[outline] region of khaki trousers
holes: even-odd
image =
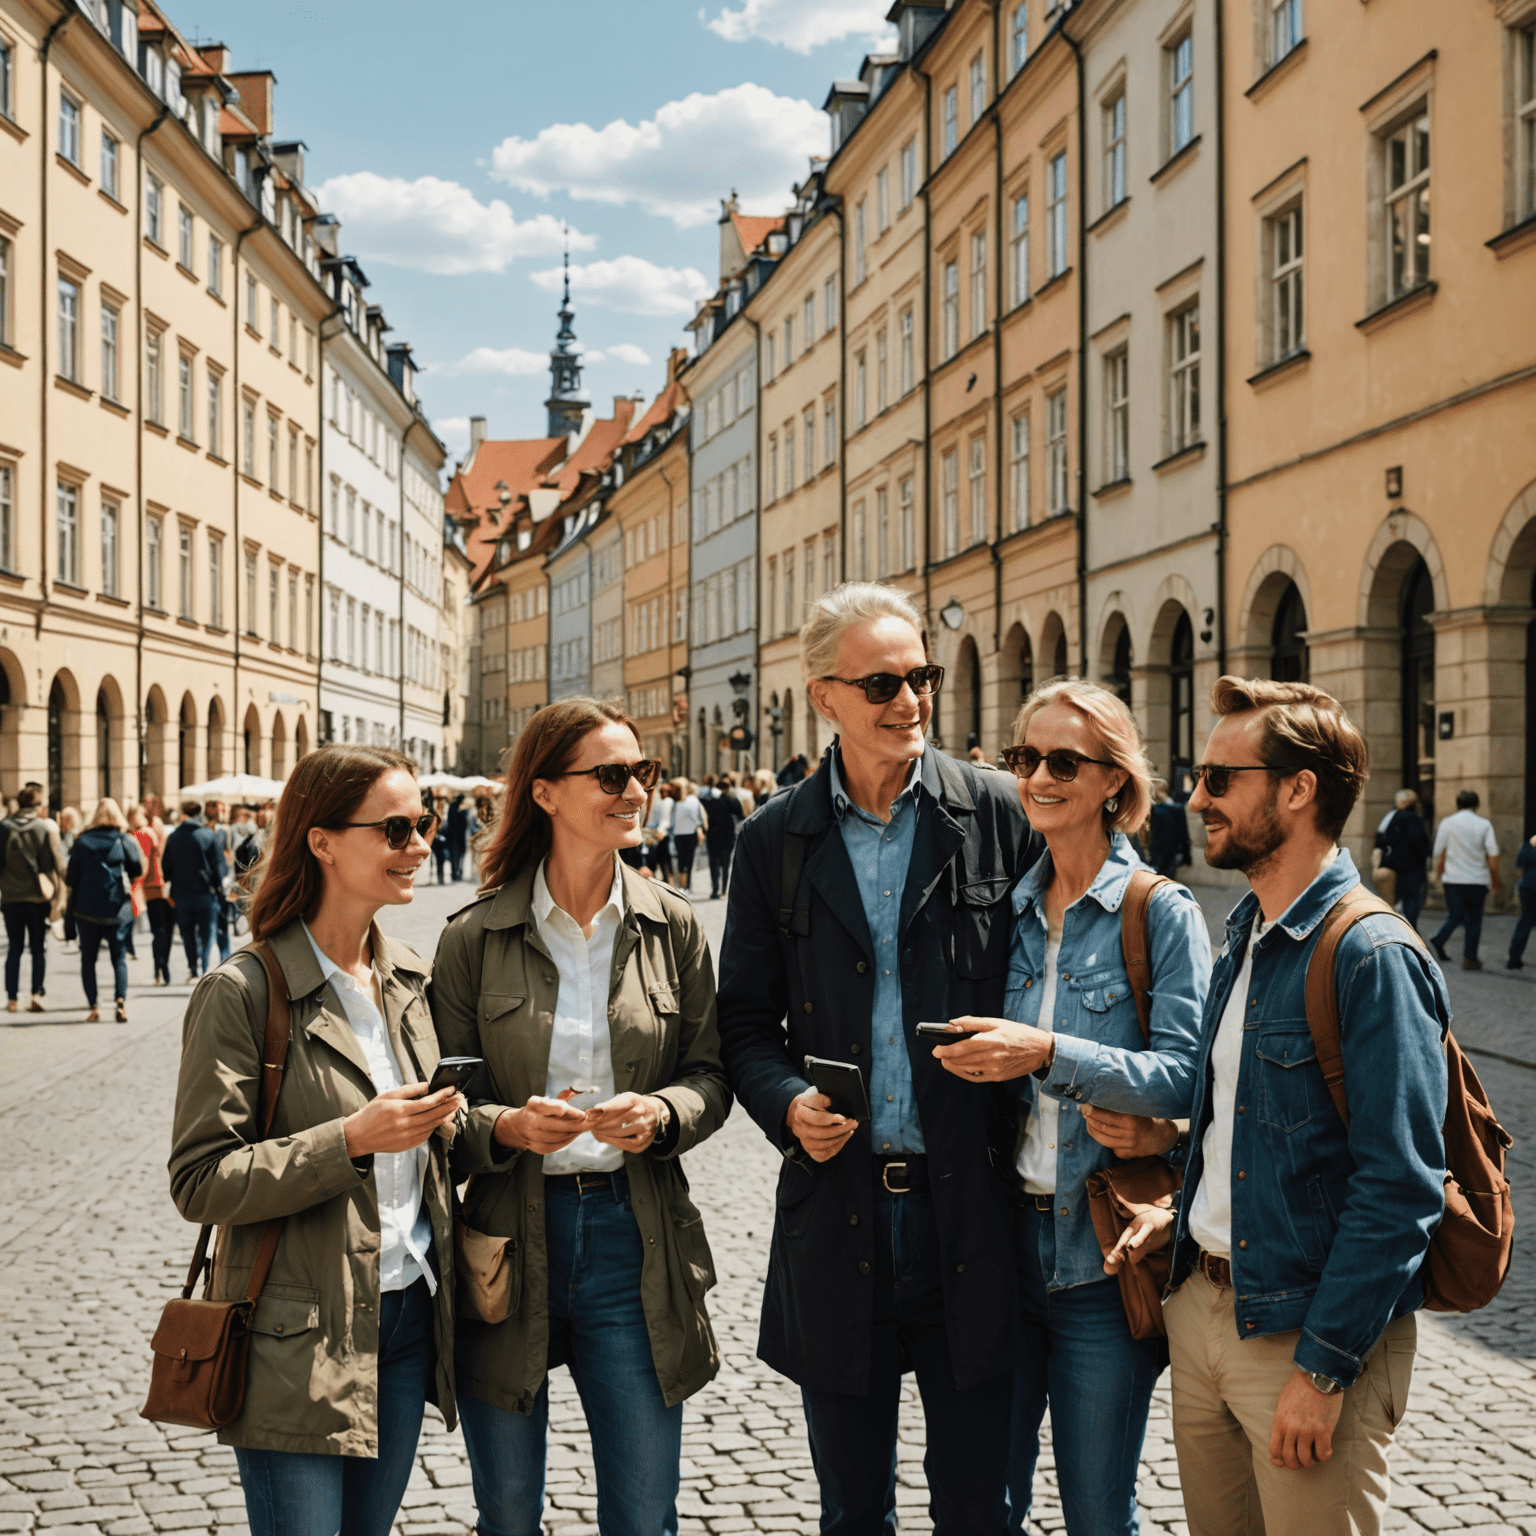
[[[1300,1331],[1242,1339],[1236,1330],[1232,1290],[1217,1287],[1195,1271],[1164,1304],[1171,1358],[1174,1438],[1190,1536],[1375,1536],[1382,1528],[1389,1501],[1388,1445],[1406,1409],[1416,1348],[1416,1320],[1411,1313],[1389,1324],[1354,1385],[1347,1389],[1328,1462],[1297,1470],[1273,1467],[1268,1456],[1272,1420],[1280,1391],[1295,1369],[1294,1354]]]

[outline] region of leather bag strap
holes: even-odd
[[[1152,898],[1160,887],[1172,883],[1169,879],[1143,867],[1132,871],[1121,905],[1121,941],[1122,955],[1131,989],[1144,1042],[1150,1045],[1150,996],[1151,968],[1148,923],[1148,913]]]

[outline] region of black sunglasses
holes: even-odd
[[[658,782],[662,767],[660,760],[646,759],[633,764],[615,763],[603,764],[584,770],[574,770],[563,773],[558,776],[594,776],[600,788],[609,795],[618,795],[623,793],[631,776],[645,790],[650,791]]]
[[[1068,749],[1054,749],[1044,754],[1032,746],[1010,746],[1002,751],[1003,762],[1021,779],[1031,779],[1043,760],[1052,779],[1064,783],[1073,782],[1077,777],[1079,766],[1085,762],[1113,768],[1120,766],[1109,760],[1092,758]]]
[[[912,670],[903,676],[891,673],[875,673],[859,679],[845,679],[833,676],[825,676],[819,680],[832,681],[862,689],[869,703],[877,705],[888,703],[896,697],[904,684],[910,686],[914,694],[920,697],[934,695],[940,690],[945,673],[944,667],[930,664]]]
[[[434,813],[427,813],[415,819],[401,815],[388,817],[381,820],[367,823],[347,822],[338,824],[340,828],[382,828],[390,848],[396,851],[402,851],[409,845],[413,832],[430,845],[441,819]]]
[[[1270,765],[1238,765],[1198,764],[1190,770],[1193,783],[1196,787],[1204,780],[1207,793],[1214,800],[1224,796],[1230,786],[1229,774],[1249,771],[1259,771],[1286,774],[1297,770],[1280,768]]]

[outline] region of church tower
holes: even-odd
[[[569,254],[567,245],[564,260],[565,275],[562,305],[558,312],[560,324],[555,345],[550,352],[551,394],[547,401],[547,435],[551,437],[567,436],[580,431],[584,413],[589,405],[581,386],[581,362],[573,326],[569,278]]]

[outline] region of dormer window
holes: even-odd
[[[145,45],[142,74],[147,84],[156,96],[164,96],[164,58],[155,46]]]
[[[181,69],[179,63],[173,59],[166,62],[166,100],[179,117],[185,106],[181,86]]]

